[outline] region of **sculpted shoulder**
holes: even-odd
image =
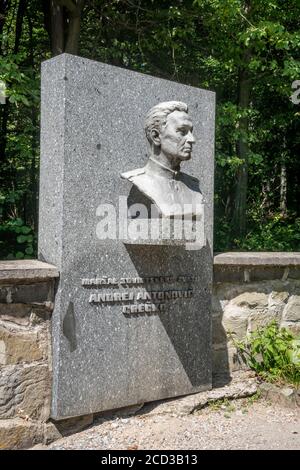
[[[127,179],[129,181],[134,185],[143,193],[153,201],[156,194],[159,194],[163,190],[164,184],[168,181],[162,178],[158,178],[154,175],[149,175],[144,168],[137,169],[122,173],[121,176],[123,179]]]
[[[162,178],[158,178],[154,175],[149,175],[144,168],[137,169],[122,173],[121,176],[123,179],[127,179],[129,181],[134,185],[142,192],[151,199],[153,199],[153,194],[161,191],[162,182]]]
[[[134,182],[135,177],[145,174],[145,168],[139,168],[137,169],[136,169],[122,173],[121,174],[121,178],[126,179],[132,182]]]

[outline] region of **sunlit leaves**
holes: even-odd
[[[248,366],[254,370],[264,379],[273,382],[286,382],[291,383],[297,386],[300,384],[300,339],[294,337],[294,335],[285,328],[280,328],[277,322],[274,320],[264,326],[259,327],[256,331],[252,332],[243,340],[239,341],[231,334],[231,337],[241,356]]]

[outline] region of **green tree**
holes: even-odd
[[[217,251],[232,249],[273,250],[300,250],[299,224],[300,214],[299,107],[291,102],[292,82],[300,77],[299,48],[300,44],[299,27],[300,5],[298,0],[132,0],[44,0],[1,0],[0,5],[0,80],[4,80],[7,86],[6,105],[0,105],[0,155],[1,159],[0,228],[3,240],[1,245],[1,257],[30,256],[35,247],[35,237],[37,229],[37,197],[39,154],[39,86],[41,61],[65,51],[145,73],[216,91],[217,101],[215,207],[215,247]],[[29,241],[20,236],[29,235]]]

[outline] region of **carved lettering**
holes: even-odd
[[[129,285],[136,284],[134,285],[145,284],[158,284],[178,282],[192,282],[197,280],[197,277],[187,276],[179,276],[176,278],[172,276],[148,277],[143,278],[141,277],[133,277],[131,278],[123,277],[118,280],[117,278],[113,277],[101,276],[103,277],[87,278],[82,278],[81,281],[82,286],[107,286],[111,285],[115,286],[120,285]]]
[[[127,314],[149,313],[165,311],[166,307],[165,302],[169,302],[178,299],[187,299],[193,296],[193,288],[183,289],[147,290],[145,289],[137,291],[135,290],[127,290],[104,292],[90,293],[89,300],[89,304],[103,304],[122,303],[127,302],[122,307],[122,313]],[[125,277],[118,279],[114,277],[103,276],[91,278],[82,278],[81,283],[83,287],[96,287],[100,286],[105,287],[123,285],[129,287],[130,285],[139,286],[146,284],[160,284],[178,282],[191,282],[197,279],[192,276],[180,276],[176,277],[170,276],[146,277],[147,278],[137,277]]]
[[[134,294],[133,292],[127,293],[129,292],[116,292],[112,293],[103,293],[91,294],[89,300],[90,303],[98,303],[111,302],[126,301],[130,301],[134,300]]]
[[[145,303],[147,304],[142,304],[124,305],[122,308],[122,313],[126,314],[139,313],[148,313],[164,311],[165,309],[165,305],[163,304],[149,304]]]

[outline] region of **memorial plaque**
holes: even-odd
[[[53,317],[53,387],[52,418],[59,419],[108,410],[160,399],[193,393],[211,388],[211,300],[212,278],[213,170],[215,93],[65,54],[42,63],[41,153],[39,239],[39,259],[55,264],[61,270]],[[160,138],[172,119],[175,135],[165,135],[166,153],[169,139],[180,143],[177,162],[160,160],[161,156],[154,148],[150,171],[148,165],[151,154],[151,141],[163,148]],[[182,103],[167,115],[156,134],[150,129],[151,138],[147,144],[144,127],[146,118],[154,107],[162,105],[164,110],[175,102]],[[139,207],[154,206],[155,217],[150,211],[143,215],[142,222],[149,222],[148,233],[139,223]],[[164,223],[170,220],[171,232],[163,225],[152,239],[149,235],[156,221]],[[181,215],[170,207],[170,201],[188,203]],[[166,175],[171,181],[162,180],[153,194],[152,176],[159,178]],[[189,221],[201,236],[187,236],[186,226]],[[140,180],[140,169],[145,170],[149,178]],[[181,238],[177,229],[182,220],[184,226]]]

